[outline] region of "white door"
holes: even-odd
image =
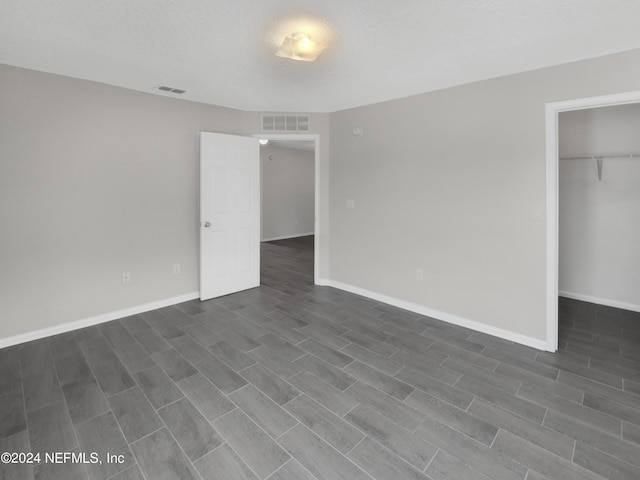
[[[259,140],[255,138],[206,132],[200,132],[200,299],[204,300],[259,286],[260,280],[260,181]]]

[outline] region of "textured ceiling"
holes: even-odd
[[[76,77],[168,96],[153,89],[160,84],[188,90],[181,98],[246,110],[273,111],[329,112],[484,79],[640,47],[640,1],[636,0],[224,0],[1,0],[0,5],[0,63]],[[273,56],[284,35],[302,30],[329,44],[324,53],[312,64]]]

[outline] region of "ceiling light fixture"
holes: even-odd
[[[263,145],[267,145],[269,142],[269,140],[267,139],[259,139],[259,144],[265,146]]]
[[[296,32],[288,36],[286,36],[280,48],[276,53],[276,56],[303,61],[314,61],[324,49],[323,45],[312,40],[308,34],[300,32]]]

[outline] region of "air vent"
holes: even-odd
[[[183,94],[187,91],[185,90],[176,88],[168,86],[161,86],[163,85],[155,87],[159,90],[172,93],[179,94]]]
[[[310,127],[309,124],[309,115],[293,114],[262,114],[262,130],[270,132],[308,132]]]

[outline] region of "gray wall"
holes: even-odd
[[[596,160],[561,160],[559,167],[559,290],[565,295],[601,303],[640,310],[640,201],[640,158],[613,158],[603,160],[603,179],[598,182]],[[559,115],[559,144],[561,157],[605,154],[640,153],[640,104],[564,112]]]
[[[243,131],[243,112],[149,95],[100,84],[0,65],[0,288],[0,339],[198,291],[197,156],[197,132],[202,130],[238,134]],[[124,271],[131,272],[132,282],[124,286],[121,276]],[[173,263],[181,263],[181,274],[173,274]]]
[[[633,51],[470,84],[435,92],[331,114],[331,249],[330,272],[334,281],[542,341],[546,336],[546,277],[545,221],[533,221],[533,209],[545,207],[545,103],[636,90],[640,84],[640,50]],[[424,268],[424,280],[416,281],[416,268]],[[358,137],[352,135],[352,127],[363,127],[364,133]],[[346,208],[346,199],[354,199],[356,208]]]
[[[532,210],[545,206],[545,102],[636,90],[640,82],[640,50],[491,80],[331,114],[311,114],[312,132],[320,135],[320,227],[316,232],[316,248],[320,255],[319,276],[537,339],[545,338],[545,222],[532,221]],[[260,133],[260,113],[238,111],[159,97],[93,83],[0,65],[0,339],[197,291],[197,131],[253,134]],[[121,272],[131,271],[132,283],[123,286]],[[424,281],[415,281],[415,268],[424,268]],[[172,274],[173,263],[182,263],[182,274]],[[352,127],[365,128],[361,137],[351,135]],[[355,200],[355,209],[346,209],[346,198]]]
[[[269,144],[260,148],[261,157],[262,197],[262,240],[268,240],[314,234],[314,179],[315,157],[313,152],[290,148],[285,148]]]

